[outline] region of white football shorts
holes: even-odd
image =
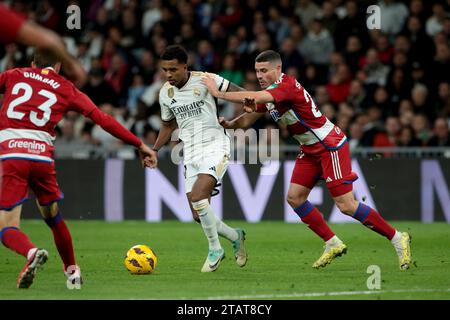
[[[188,164],[185,165],[185,192],[189,194],[192,190],[193,186],[196,181],[199,174],[208,174],[212,176],[216,179],[216,184],[220,183],[227,169],[230,157],[230,155],[221,151],[202,159],[200,162]]]

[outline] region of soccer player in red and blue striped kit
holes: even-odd
[[[399,259],[400,270],[407,270],[411,265],[410,236],[407,232],[399,232],[383,219],[380,214],[372,208],[361,202],[356,201],[352,189],[352,184],[358,177],[351,169],[351,158],[347,138],[340,128],[335,125],[322,114],[309,94],[295,78],[282,73],[282,63],[280,55],[276,51],[268,50],[259,54],[255,60],[255,66],[256,74],[261,86],[264,90],[256,92],[245,91],[237,92],[221,92],[217,90],[216,85],[209,77],[205,77],[204,81],[213,96],[238,103],[243,101],[245,113],[231,121],[221,120],[222,125],[226,128],[247,128],[268,111],[276,122],[285,125],[292,136],[298,141],[301,146],[292,175],[287,197],[288,202],[301,219],[313,231],[325,241],[325,250],[321,257],[313,264],[314,268],[326,267],[334,258],[346,253],[347,247],[335,234],[327,224],[320,211],[307,200],[311,190],[320,178],[324,179],[328,189],[341,212],[354,218],[370,229],[389,239],[394,247]]]
[[[76,262],[71,236],[58,207],[58,202],[64,198],[57,182],[53,155],[54,151],[55,127],[65,114],[70,110],[78,112],[89,118],[112,135],[137,148],[144,166],[153,167],[157,164],[156,153],[110,116],[100,111],[90,99],[76,88],[74,84],[58,74],[61,67],[59,57],[47,50],[36,50],[31,68],[18,68],[9,70],[0,74],[0,93],[4,94],[3,103],[0,110],[0,162],[1,166],[0,215],[0,241],[8,248],[25,257],[27,261],[19,275],[17,283],[18,288],[28,288],[33,282],[37,269],[46,262],[49,253],[44,249],[36,247],[20,228],[21,204],[28,199],[28,187],[32,189],[37,199],[37,205],[45,221],[52,231],[57,249],[63,262],[63,270],[69,281],[80,283],[81,279],[80,269]]]

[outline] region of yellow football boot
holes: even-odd
[[[320,269],[318,268],[324,267],[332,262],[332,260],[336,258],[341,256],[347,252],[347,247],[343,242],[339,241],[338,243],[328,246],[328,245],[325,246],[325,250],[321,257],[313,264],[313,268]]]

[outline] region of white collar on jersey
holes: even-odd
[[[45,68],[44,67],[44,71],[46,69],[49,69],[55,72],[56,72],[54,68],[52,67],[47,67]]]

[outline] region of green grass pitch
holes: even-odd
[[[243,227],[247,233],[248,265],[241,269],[235,264],[230,243],[224,239],[220,240],[227,254],[218,271],[208,274],[201,274],[200,269],[207,254],[207,242],[199,224],[173,221],[158,223],[148,223],[136,221],[113,223],[94,221],[67,221],[72,233],[76,254],[84,279],[82,290],[67,290],[61,264],[50,231],[43,221],[22,221],[22,228],[39,247],[45,247],[51,256],[43,269],[39,271],[31,288],[24,290],[16,290],[16,278],[25,260],[2,246],[0,250],[0,300],[9,299],[266,299],[450,299],[450,224],[439,223],[425,224],[414,222],[392,223],[400,230],[409,231],[412,235],[412,252],[416,266],[404,273],[399,270],[397,257],[390,243],[385,239],[358,224],[331,225],[333,229],[348,246],[348,253],[323,269],[315,270],[310,266],[322,253],[323,242],[304,225],[269,222],[250,224],[239,221],[228,221],[229,225]],[[158,256],[158,267],[153,275],[130,275],[122,264],[126,251],[135,244],[146,244],[153,248]],[[381,271],[381,290],[369,290],[366,283],[369,276],[366,269],[371,265],[378,265]]]

